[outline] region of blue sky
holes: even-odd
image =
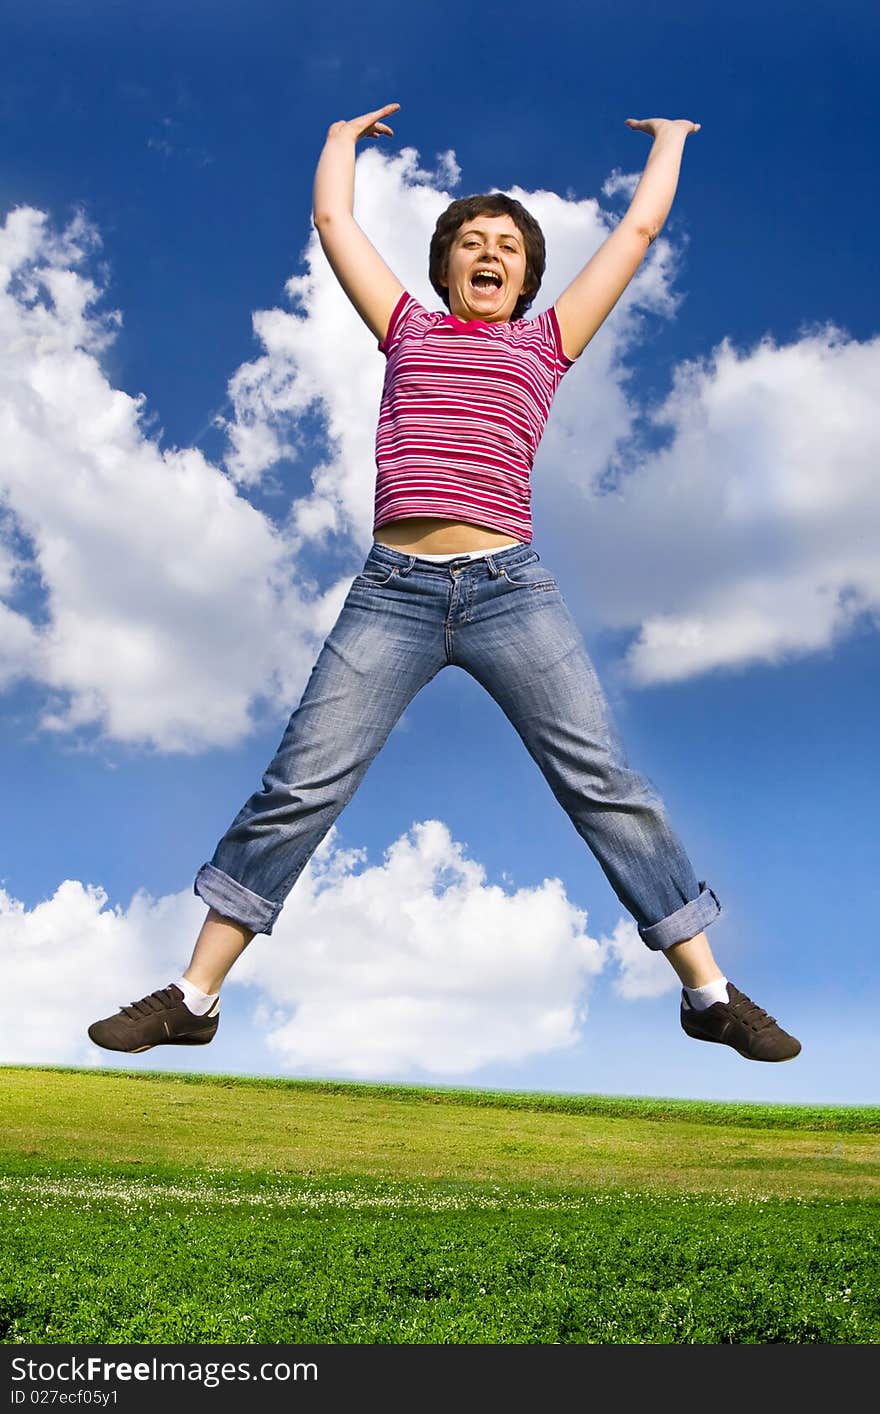
[[[651,145],[625,118],[686,117],[703,125],[686,143],[676,203],[640,272],[559,391],[533,473],[534,545],[557,576],[615,709],[631,761],[658,785],[695,865],[724,905],[709,937],[723,970],[804,1042],[794,1064],[762,1067],[683,1037],[671,968],[647,968],[616,898],[496,704],[460,670],[444,672],[414,701],[289,899],[272,939],[258,936],[227,980],[218,1040],[194,1057],[153,1050],[143,1066],[584,1092],[815,1102],[877,1103],[876,837],[880,492],[877,485],[876,12],[866,4],[676,5],[557,4],[547,25],[532,5],[250,4],[8,6],[2,67],[0,493],[0,699],[3,781],[0,926],[6,965],[2,1061],[114,1065],[85,1038],[86,1024],[180,973],[205,913],[191,880],[265,769],[371,539],[375,420],[385,362],[331,275],[310,226],[312,174],[330,122],[398,101],[393,140],[359,146],[355,213],[400,280],[435,308],[426,276],[429,232],[448,200],[495,188],[514,193],[542,222],[550,258],[533,314],[549,306],[623,213]]]

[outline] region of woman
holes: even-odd
[[[194,890],[210,908],[183,976],[88,1029],[93,1041],[109,1049],[138,1052],[159,1044],[206,1044],[218,1031],[220,985],[256,932],[270,934],[286,897],[413,696],[442,668],[454,663],[472,674],[501,705],[650,948],[663,952],[682,983],[680,1023],[690,1037],[727,1044],[749,1059],[779,1061],[797,1056],[801,1044],[721,974],[704,931],[721,910],[715,894],[695,873],[650,782],[629,768],[595,672],[556,582],[532,547],[529,474],[557,386],[622,295],[664,222],[674,198],[685,138],[701,126],[685,120],[626,120],[653,137],[653,148],[626,215],[550,310],[525,321],[546,266],[543,235],[533,216],[501,192],[456,201],[440,216],[431,243],[429,276],[448,313],[428,312],[405,290],[353,219],[355,151],[359,138],[394,134],[383,121],[399,104],[330,126],[314,182],[314,222],[331,267],[388,361],[377,430],[374,543],[313,668],[309,682],[263,779],[196,876]]]

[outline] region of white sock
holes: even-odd
[[[729,999],[726,977],[722,976],[698,988],[683,988],[688,1001],[694,1009],[702,1010],[717,1002],[727,1003]]]
[[[209,1012],[219,997],[219,993],[215,994],[207,994],[196,987],[188,980],[182,976],[176,979],[176,984],[184,994],[184,1003],[191,1012],[196,1015],[204,1015]]]

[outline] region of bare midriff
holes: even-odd
[[[374,536],[376,542],[405,553],[416,554],[451,554],[488,549],[513,542],[521,543],[515,535],[477,524],[434,517],[408,517],[388,522],[377,529]]]

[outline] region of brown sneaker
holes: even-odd
[[[727,986],[729,1001],[725,1003],[717,1002],[702,1010],[692,1008],[683,989],[680,1012],[681,1025],[686,1034],[694,1038],[729,1045],[747,1059],[776,1062],[795,1058],[801,1052],[801,1043],[778,1026],[776,1020],[728,981]]]
[[[122,1008],[114,1016],[91,1023],[87,1034],[96,1044],[107,1049],[132,1053],[145,1051],[158,1044],[199,1045],[210,1043],[218,1029],[220,1000],[219,996],[207,1015],[195,1015],[185,1006],[182,989],[172,984]]]

